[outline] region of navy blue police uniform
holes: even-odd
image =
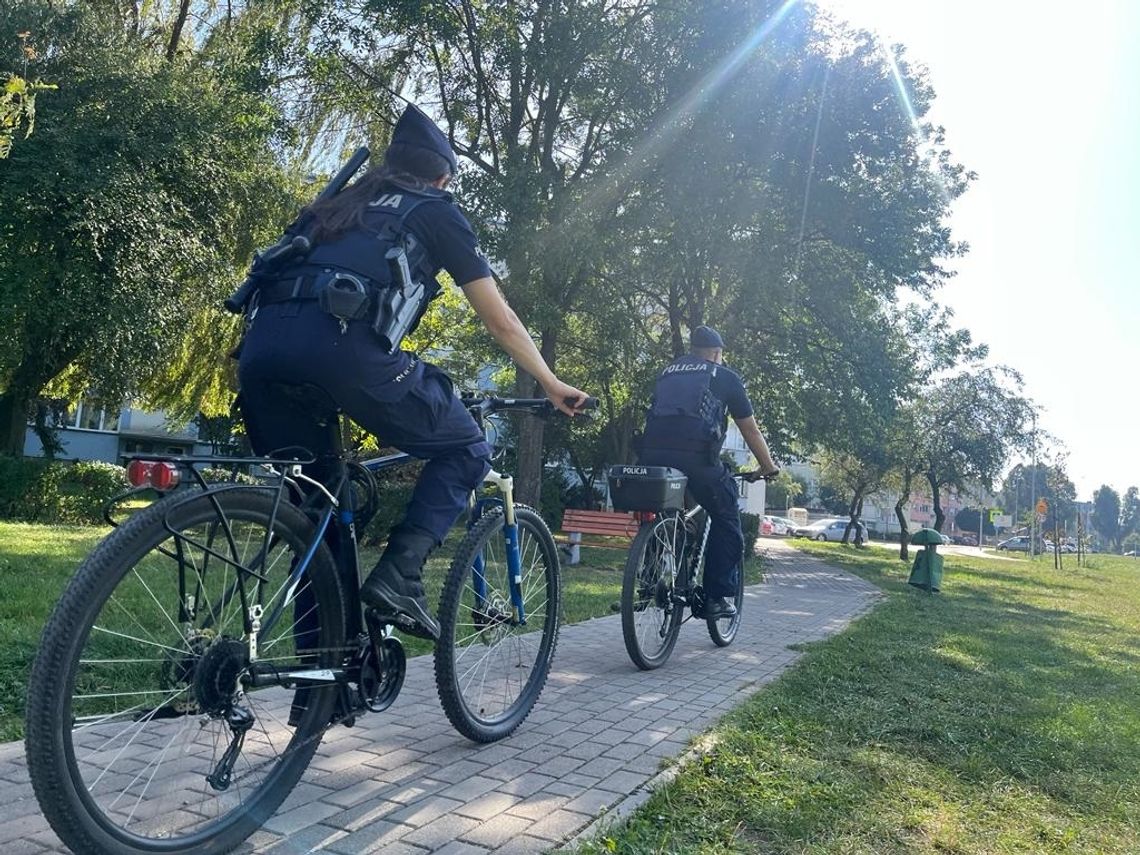
[[[477,424],[455,395],[451,380],[441,369],[406,351],[387,352],[380,346],[367,317],[342,322],[319,306],[317,292],[334,276],[353,276],[373,291],[390,286],[392,275],[384,257],[394,235],[401,235],[414,262],[412,276],[435,287],[435,277],[442,268],[460,285],[492,275],[470,224],[446,192],[433,188],[413,189],[390,184],[366,206],[360,225],[329,241],[316,244],[302,262],[280,272],[276,283],[264,289],[238,359],[243,413],[252,447],[259,455],[292,446],[303,446],[318,455],[327,452],[327,433],[312,417],[281,396],[274,384],[312,384],[324,390],[341,411],[384,442],[427,462],[414,490],[404,523],[441,541],[490,467],[490,448]],[[400,141],[403,117],[392,139]]]
[[[729,469],[719,458],[729,416],[740,420],[754,414],[742,378],[728,367],[690,354],[678,358],[662,371],[656,383],[652,405],[648,413],[639,461],[645,465],[676,467],[686,474],[691,495],[708,512],[711,522],[706,554],[704,587],[707,597],[735,597],[743,554],[744,542],[739,513],[737,488]]]

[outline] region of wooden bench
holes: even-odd
[[[590,534],[631,539],[636,535],[640,524],[632,513],[626,513],[572,509],[566,509],[563,514],[561,530],[569,535],[567,563],[572,565],[580,562],[580,547],[583,534]],[[595,544],[610,548],[620,548],[606,544]]]

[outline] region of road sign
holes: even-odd
[[[1013,521],[1012,515],[1005,515],[999,514],[991,518],[994,527],[1003,529],[1012,527]]]
[[[1044,498],[1040,498],[1037,502],[1035,509],[1037,514],[1042,515],[1046,514],[1048,511],[1048,503]]]
[[[990,522],[996,524],[996,519],[1003,513],[1002,509],[998,508],[992,508],[989,512],[989,518]]]

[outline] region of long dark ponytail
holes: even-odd
[[[421,191],[440,178],[450,175],[450,166],[445,158],[424,148],[393,142],[386,150],[383,163],[370,169],[362,176],[334,197],[314,202],[305,208],[302,214],[313,217],[316,222],[313,233],[316,242],[332,240],[349,230],[363,226],[363,216],[368,204],[384,192],[398,189]]]

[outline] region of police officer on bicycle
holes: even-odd
[[[686,473],[689,491],[710,516],[711,523],[705,561],[704,587],[706,596],[705,617],[712,619],[732,618],[737,612],[730,599],[735,596],[742,559],[744,542],[738,507],[736,487],[726,464],[719,457],[725,436],[728,416],[733,418],[760,467],[751,480],[776,474],[778,470],[754,417],[753,409],[740,376],[723,364],[723,340],[715,330],[702,325],[692,332],[689,353],[676,359],[662,371],[657,380],[652,404],[648,413],[639,462],[646,465],[674,467]]]
[[[439,628],[426,603],[421,575],[428,553],[440,544],[490,467],[490,449],[480,429],[455,394],[445,372],[381,335],[386,323],[383,306],[408,277],[418,286],[427,283],[419,314],[438,290],[434,279],[442,268],[457,283],[490,333],[519,366],[538,381],[554,406],[572,416],[586,400],[585,393],[559,380],[544,361],[523,324],[502,297],[469,223],[445,189],[457,170],[457,159],[443,133],[417,108],[409,105],[398,121],[383,161],[337,195],[314,202],[302,212],[313,237],[311,250],[261,286],[238,361],[242,408],[251,444],[259,455],[299,445],[319,456],[327,452],[325,435],[314,419],[283,398],[275,384],[312,385],[321,388],[334,404],[362,427],[405,452],[426,461],[403,520],[392,530],[386,549],[360,590],[365,603],[411,617],[425,636],[438,637]]]

